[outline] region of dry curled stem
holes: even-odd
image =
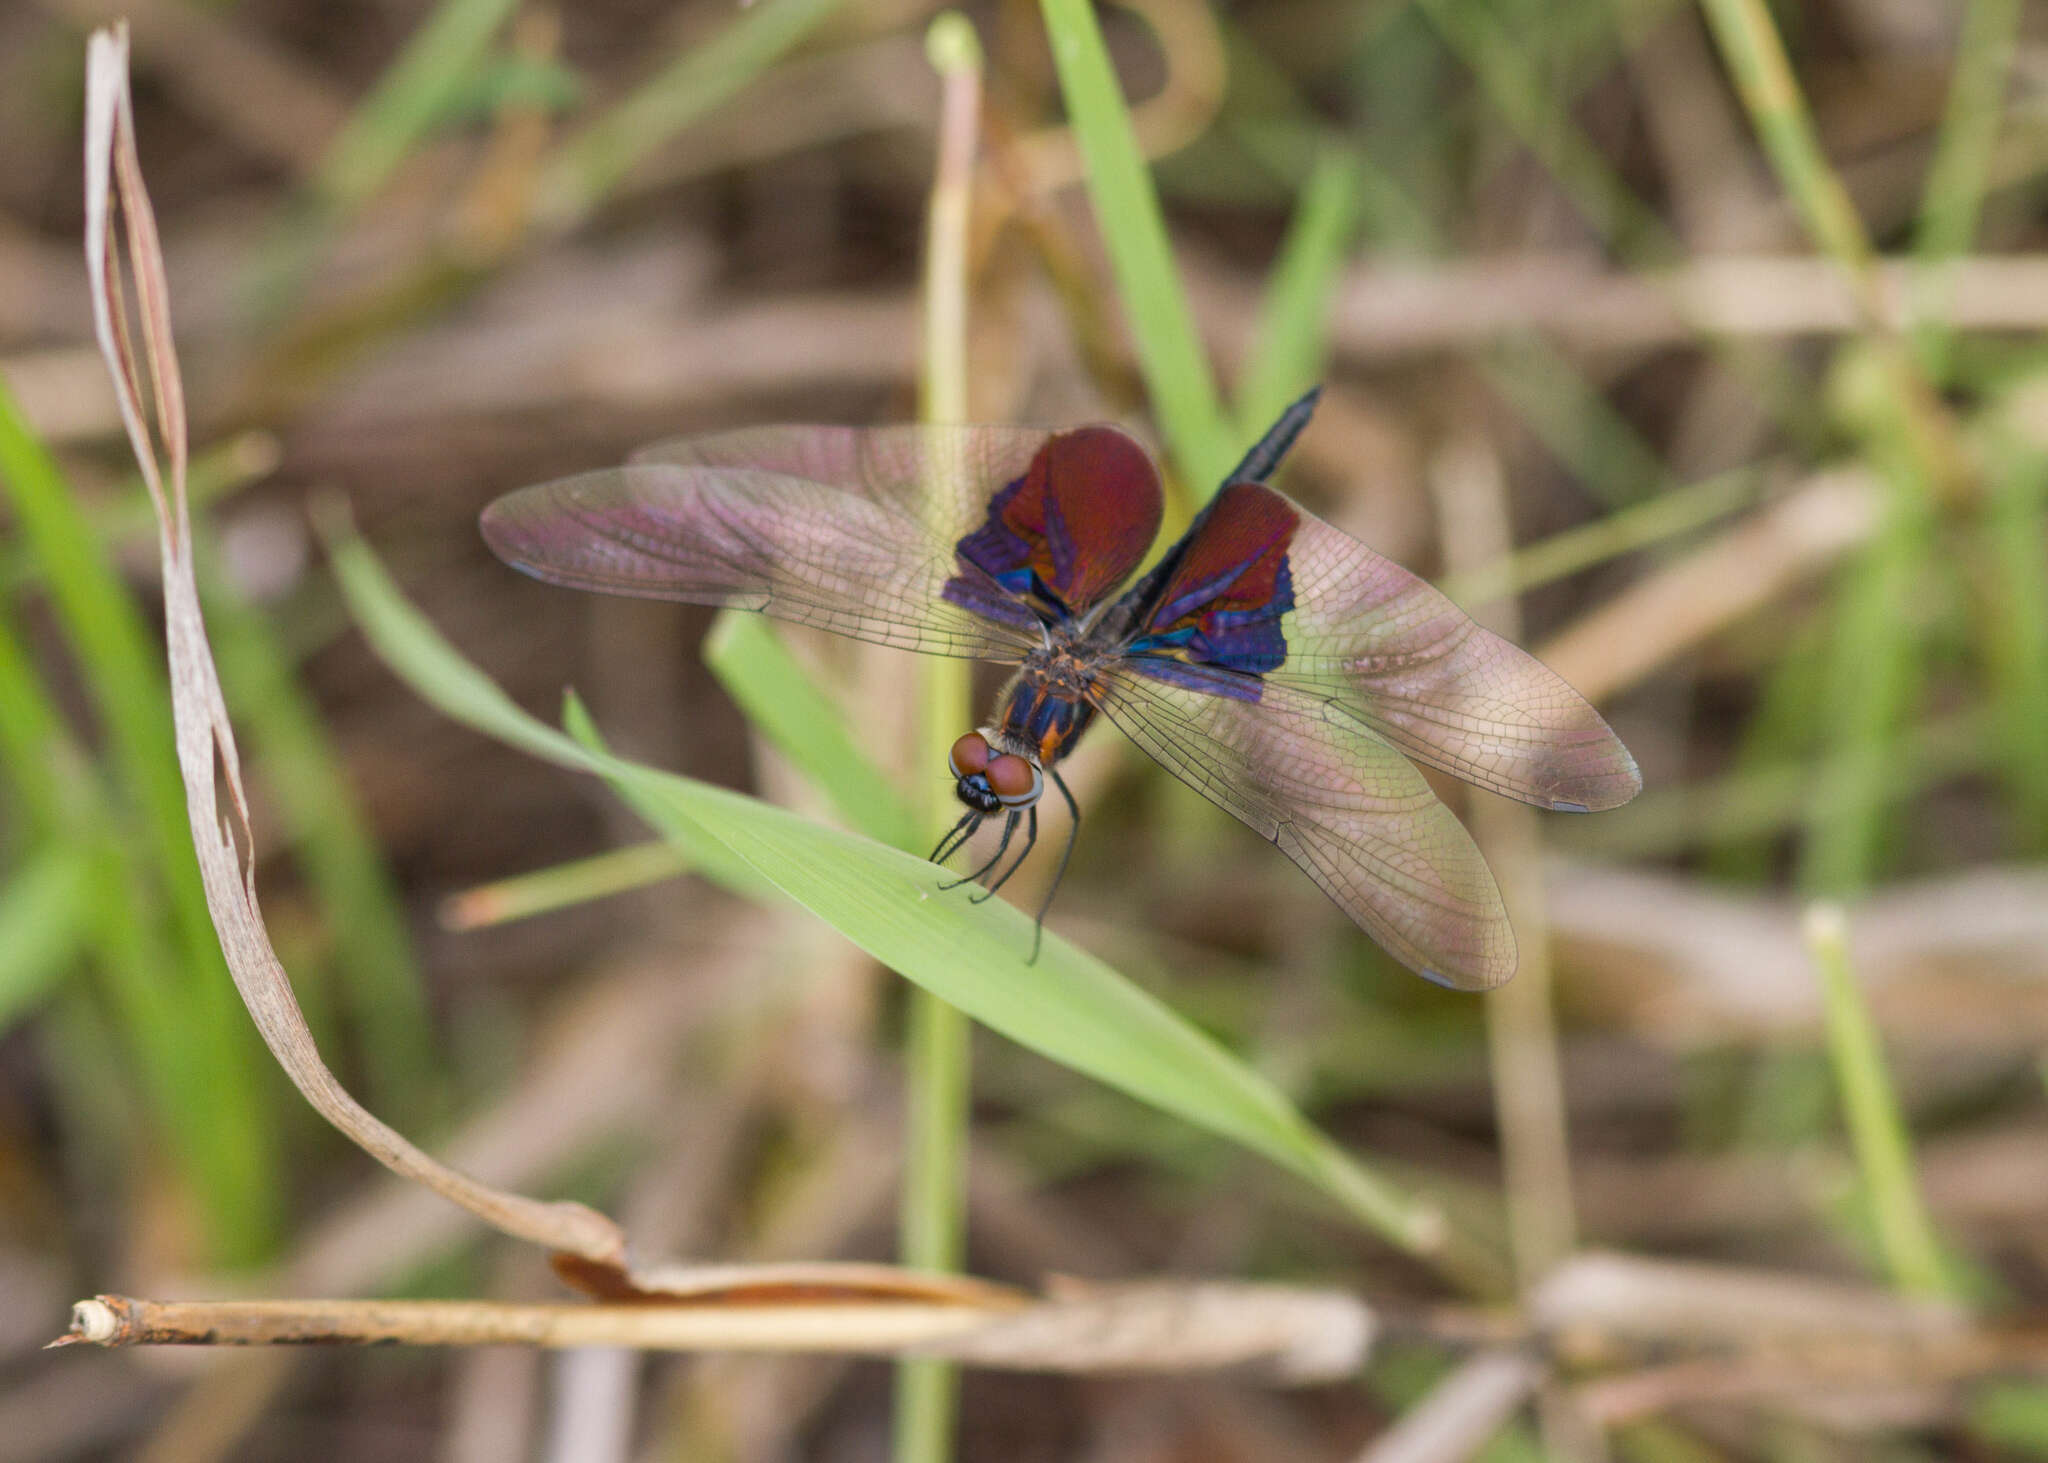
[[[119,410],[157,513],[177,752],[207,904],[238,990],[269,1049],[301,1092],[321,1115],[386,1167],[432,1188],[508,1234],[601,1262],[623,1263],[624,1233],[608,1218],[580,1204],[543,1202],[491,1188],[434,1160],[361,1106],[324,1065],[263,923],[255,887],[255,846],[237,751],[200,608],[192,553],[186,479],[188,448],[183,387],[172,338],[168,294],[160,245],[136,150],[128,83],[128,47],[125,26],[94,32],[89,44],[86,126],[86,249],[96,336],[113,378]],[[131,329],[128,294],[112,239],[116,214],[124,221],[135,291],[141,353]],[[153,413],[143,405],[146,367]]]

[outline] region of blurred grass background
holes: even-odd
[[[1526,642],[1598,700],[1643,763],[1648,791],[1617,814],[1478,826],[1504,880],[1531,879],[1552,988],[1518,981],[1516,1006],[1434,992],[1381,959],[1287,862],[1100,732],[1074,766],[1091,816],[1053,922],[1225,1042],[1373,1168],[1444,1205],[1485,1264],[1448,1279],[1389,1247],[1272,1168],[995,1038],[978,1039],[966,1196],[968,1268],[1000,1277],[1209,1273],[1337,1282],[1395,1307],[1511,1295],[1571,1244],[1859,1278],[2023,1317],[2048,1301],[2048,400],[2048,14],[2014,0],[1516,4],[1010,0],[975,8],[987,96],[968,262],[967,415],[1003,421],[1124,420],[1159,445],[1185,515],[1285,400],[1317,378],[1330,390],[1282,485],[1479,610],[1514,592]],[[572,598],[511,576],[482,551],[473,516],[498,491],[616,459],[644,439],[759,420],[900,421],[917,414],[920,255],[939,95],[918,3],[338,6],[149,2],[133,15],[142,155],[165,235],[200,454],[210,626],[261,804],[266,913],[325,1051],[381,1116],[492,1178],[591,1199],[675,1253],[734,1258],[892,1254],[904,1125],[903,990],[828,929],[686,878],[607,797],[439,719],[368,655],[303,523],[308,491],[338,488],[408,591],[450,638],[544,716],[573,681],[621,749],[894,839],[931,791],[905,661],[670,607]],[[541,1268],[387,1183],[307,1116],[254,1041],[218,960],[186,844],[151,610],[154,556],[88,330],[76,239],[83,0],[0,4],[0,1023],[0,1457],[582,1457],[561,1421],[599,1407],[638,1421],[619,1458],[876,1457],[890,1421],[882,1368],[811,1362],[562,1362],[502,1354],[225,1358],[174,1372],[140,1356],[39,1358],[74,1293],[242,1285],[278,1292],[552,1294]],[[965,1458],[1353,1457],[1420,1395],[1448,1353],[1391,1348],[1362,1387],[1283,1396],[1213,1383],[963,1379],[958,1451]],[[1684,1406],[1605,1440],[1640,1459],[2048,1456],[2044,1392],[1994,1378],[1917,1395]]]

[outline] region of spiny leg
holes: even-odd
[[[1048,886],[1036,913],[1032,951],[1027,963],[1035,963],[1042,945],[1043,923],[1052,901],[1065,875],[1077,840],[1080,815],[1077,803],[1064,781],[1054,769],[1046,768],[1047,773],[1067,804],[1071,816],[1069,836],[1064,846],[1054,877]]]
[[[928,857],[929,862],[941,864],[960,848],[978,828],[983,816],[978,810],[970,808],[941,840]]]
[[[1030,808],[1025,844],[1015,860],[994,882],[977,895],[970,897],[972,903],[986,902],[1016,873],[1035,845],[1038,834],[1038,809],[1034,803]],[[997,858],[1002,856],[999,848]]]
[[[942,892],[979,880],[998,864],[1004,856],[1019,821],[1019,815],[1013,811],[1006,818],[1002,835],[994,855],[982,866],[971,873],[957,879],[943,883],[939,887]]]

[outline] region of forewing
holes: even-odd
[[[493,550],[516,567],[550,582],[605,592],[744,608],[879,644],[955,656],[1006,660],[1041,642],[1029,607],[955,550],[983,519],[992,496],[1023,475],[1052,435],[1041,430],[999,427],[849,429],[777,427],[657,444],[625,467],[588,473],[520,490],[493,503],[483,515],[482,529]]]
[[[1430,585],[1262,485],[1242,481],[1227,486],[1134,596],[1123,622],[1132,647],[1250,673],[1341,705],[1418,761],[1512,798],[1559,810],[1594,811],[1627,802],[1642,785],[1635,761],[1594,708],[1543,663],[1478,625]]]
[[[978,426],[903,426],[879,428],[758,428],[657,444],[636,455],[636,461],[763,469],[827,484],[915,514],[947,540],[970,570],[947,583],[948,598],[979,613],[1022,623],[1083,613],[1128,578],[1157,536],[1163,501],[1156,468],[1140,444],[1114,426],[1093,425],[1055,433],[1033,428]],[[981,574],[1000,587],[992,600]]]
[[[1346,913],[1397,959],[1434,981],[1459,989],[1488,989],[1508,979],[1516,965],[1515,941],[1495,881],[1469,836],[1408,759],[1340,706],[1290,687],[1164,660],[1131,659],[1097,679],[1097,704],[1112,722],[1164,767],[1271,841],[1304,869]],[[1211,681],[1231,680],[1236,689],[1226,693]]]

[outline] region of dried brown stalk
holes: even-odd
[[[1931,1343],[1902,1342],[1896,1338],[1848,1337],[1783,1346],[1750,1342],[1739,1355],[1694,1359],[1641,1369],[1586,1384],[1575,1391],[1575,1399],[1588,1415],[1605,1426],[1628,1422],[1692,1403],[1809,1400],[1829,1394],[1899,1394],[1912,1389],[2004,1375],[2048,1375],[2048,1332],[2038,1331],[1978,1331]]]
[[[992,1368],[1068,1372],[1178,1371],[1246,1368],[1288,1384],[1327,1381],[1356,1372],[1373,1338],[1372,1314],[1358,1299],[1339,1293],[1240,1284],[1160,1282],[1099,1286],[1065,1283],[1036,1303],[1003,1288],[970,1282],[951,1299],[935,1301],[797,1300],[772,1303],[638,1303],[565,1306],[356,1300],[159,1302],[105,1294],[76,1304],[70,1333],[51,1345],[259,1345],[319,1343],[460,1346],[515,1344],[545,1347],[624,1346],[653,1350],[774,1352],[940,1357]],[[749,1283],[725,1294],[749,1296],[766,1287]],[[796,1286],[789,1293],[803,1298],[824,1288]]]
[[[1841,558],[1875,531],[1879,495],[1867,474],[1852,468],[1817,476],[1678,561],[1648,576],[1586,615],[1541,648],[1540,657],[1583,694],[1596,703],[1640,681],[1671,659],[1744,617],[1772,604],[1790,589]]]
[[[1575,1245],[1571,1163],[1553,994],[1549,923],[1542,872],[1542,833],[1534,809],[1506,798],[1475,791],[1467,807],[1473,835],[1493,870],[1515,930],[1520,955],[1515,979],[1487,997],[1487,1028],[1508,1209],[1510,1241],[1518,1278],[1527,1283],[1564,1259]],[[1506,488],[1498,459],[1482,441],[1475,439],[1447,445],[1432,464],[1430,476],[1446,570],[1460,574],[1504,559],[1513,547]],[[1475,618],[1499,635],[1520,639],[1520,614],[1514,599],[1475,607]]]
[[[1396,1424],[1384,1432],[1359,1456],[1358,1463],[1446,1463],[1471,1456],[1491,1438],[1535,1392],[1544,1377],[1544,1366],[1532,1355],[1511,1348],[1478,1352],[1448,1374],[1421,1402],[1406,1410]]]

